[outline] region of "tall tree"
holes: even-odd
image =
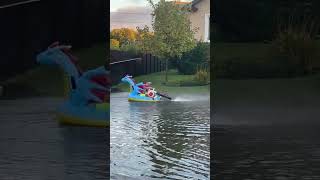
[[[195,31],[191,29],[191,23],[188,16],[189,11],[185,8],[181,8],[181,6],[177,5],[173,2],[166,2],[165,0],[161,0],[156,4],[151,0],[147,0],[153,8],[153,19],[152,26],[154,34],[150,40],[151,41],[150,46],[151,44],[150,50],[153,54],[160,57],[165,58],[166,62],[166,68],[165,81],[168,82],[168,60],[174,57],[181,57],[183,53],[189,51],[194,48],[196,44],[195,42],[194,35]]]

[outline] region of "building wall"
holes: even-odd
[[[203,41],[205,37],[205,16],[206,14],[210,14],[210,0],[202,0],[202,1],[195,5],[195,6],[198,10],[196,12],[192,12],[190,15],[190,19],[192,26],[192,28],[198,28],[198,30],[195,35],[195,38],[200,41]]]

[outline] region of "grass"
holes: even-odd
[[[157,90],[155,91],[171,94],[181,94],[179,93],[188,94],[192,94],[197,93],[201,94],[205,93],[209,93],[210,89],[210,85],[198,86],[183,87],[175,86],[169,86],[164,84],[165,72],[159,72],[157,73],[153,73],[151,74],[134,77],[135,81],[138,82],[152,82],[152,86]],[[168,73],[168,80],[169,84],[176,84],[176,82],[183,81],[187,81],[192,79],[194,75],[184,75],[178,74],[177,70],[170,70]],[[113,87],[119,89],[122,91],[129,91],[129,87],[128,84],[122,83],[121,83]]]
[[[270,52],[271,44],[269,43],[255,42],[257,43],[216,43],[214,44],[212,49],[211,54],[214,59],[215,63],[226,61],[230,59],[238,59],[242,61],[246,61],[248,59],[252,59],[258,61],[262,59],[268,59]],[[320,48],[320,40],[317,40],[317,47]],[[320,52],[318,52],[317,57],[320,57]],[[313,62],[315,63],[319,62],[318,60],[317,62]]]
[[[64,88],[63,71],[56,67],[52,67],[43,65],[39,66],[30,70],[23,74],[18,75],[9,79],[2,84],[5,88],[5,96],[16,96],[35,95],[39,95],[56,96],[61,97],[64,93]],[[104,64],[107,55],[106,47],[102,44],[98,44],[89,48],[76,50],[73,54],[79,59],[79,63],[83,70],[95,68]]]
[[[252,43],[224,43],[215,43],[211,51],[211,57],[213,57],[214,67],[214,72],[217,77],[241,76],[254,77],[284,77],[288,76],[288,71],[292,68],[288,62],[278,55],[273,52],[271,43],[254,42]],[[320,68],[320,52],[319,50],[312,63],[314,68]],[[317,47],[320,48],[320,42],[318,39],[317,43]]]

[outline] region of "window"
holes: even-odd
[[[206,42],[210,42],[210,14],[205,14],[205,24],[204,31],[205,29],[204,35],[205,39],[203,40]]]

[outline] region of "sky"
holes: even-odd
[[[141,7],[145,7],[149,6],[147,0],[110,0],[110,12],[114,12],[118,10],[120,8],[124,8],[132,6],[135,7],[139,6]],[[154,0],[154,2],[158,2],[160,0]]]
[[[148,3],[147,0],[110,0],[110,27],[111,29],[124,27],[136,29],[137,26],[142,27],[146,25],[150,27],[151,28],[152,19],[151,15],[150,15],[152,11],[151,7]],[[159,1],[160,0],[154,0],[155,3]],[[180,0],[183,1],[191,1],[189,0]]]

